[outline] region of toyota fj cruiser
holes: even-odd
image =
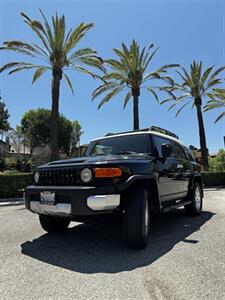
[[[41,225],[46,232],[59,232],[65,230],[71,221],[86,222],[102,216],[106,217],[117,216],[123,218],[125,238],[128,246],[135,248],[144,248],[148,243],[150,231],[150,216],[154,213],[159,213],[183,206],[187,215],[199,215],[202,210],[203,187],[199,168],[189,149],[183,145],[175,134],[159,127],[152,126],[151,128],[129,132],[113,134],[108,134],[104,137],[92,141],[89,145],[84,156],[80,158],[56,161],[38,167],[34,175],[35,184],[26,188],[25,199],[26,208],[39,215]]]

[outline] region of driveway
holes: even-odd
[[[25,210],[23,206],[0,207],[0,299],[124,299],[140,300],[145,299],[225,299],[225,189],[213,189],[205,191],[204,210],[200,217],[186,217],[182,209],[155,217],[152,221],[152,228],[150,244],[145,250],[140,251],[127,249],[123,241],[121,224],[110,222],[94,225],[87,225],[72,223],[66,233],[57,235],[46,234],[39,225],[38,216]]]

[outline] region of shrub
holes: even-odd
[[[202,177],[204,186],[207,187],[225,186],[225,172],[202,172]]]
[[[209,171],[214,172],[220,172],[225,171],[225,150],[221,149],[220,149],[216,157],[212,158],[209,158]]]
[[[17,165],[17,163],[16,159],[12,158],[5,158],[5,168],[9,170],[12,170],[16,169]]]
[[[0,173],[0,197],[2,198],[6,197],[21,196],[23,191],[25,187],[33,183],[33,174],[31,173],[20,173],[8,174]]]

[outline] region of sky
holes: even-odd
[[[161,1],[145,0],[104,0],[94,0],[72,1],[52,0],[38,1],[0,0],[0,44],[7,40],[21,40],[29,42],[37,42],[35,35],[23,21],[19,13],[24,12],[34,19],[41,19],[39,8],[43,10],[48,19],[57,11],[59,15],[64,14],[66,18],[67,29],[77,26],[81,22],[93,22],[95,26],[80,43],[77,47],[91,47],[96,49],[102,58],[114,58],[112,48],[120,48],[122,42],[129,44],[134,37],[142,48],[152,43],[160,48],[149,66],[149,72],[167,63],[178,63],[187,68],[194,59],[198,61],[202,60],[204,69],[214,64],[216,69],[225,64],[225,0],[167,0]],[[69,71],[69,75],[73,83],[75,95],[72,95],[66,83],[62,82],[60,97],[60,112],[70,120],[78,120],[84,132],[81,138],[81,143],[87,143],[92,139],[102,136],[109,132],[116,132],[132,130],[133,123],[132,100],[123,110],[123,94],[119,94],[99,110],[97,108],[100,98],[92,102],[91,95],[93,91],[100,83],[87,75]],[[51,73],[46,73],[32,86],[33,71],[23,71],[10,76],[5,73],[0,73],[0,85],[1,95],[10,113],[10,123],[13,128],[19,124],[24,113],[30,109],[51,108]],[[199,138],[196,111],[189,106],[175,119],[175,110],[168,111],[168,105],[160,106],[149,92],[143,89],[140,98],[140,128],[145,128],[153,125],[162,127],[176,133],[185,144],[199,146]],[[214,152],[224,147],[223,138],[225,134],[225,119],[214,125],[214,121],[221,110],[215,110],[204,114],[204,119],[209,151]],[[25,60],[19,54],[0,51],[0,65],[17,60]],[[177,78],[173,70],[171,75]],[[225,79],[225,72],[220,76]]]

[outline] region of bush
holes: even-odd
[[[202,177],[204,186],[206,187],[210,187],[225,186],[225,172],[202,172]]]
[[[17,165],[17,163],[16,159],[12,158],[5,158],[5,168],[8,170],[12,170],[16,169]]]
[[[31,173],[21,173],[7,174],[1,173],[0,176],[0,198],[17,196],[21,196],[23,191],[25,187],[33,183],[33,174]]]
[[[212,172],[221,172],[225,171],[225,150],[221,149],[220,149],[216,157],[212,158],[209,158],[209,171]]]

